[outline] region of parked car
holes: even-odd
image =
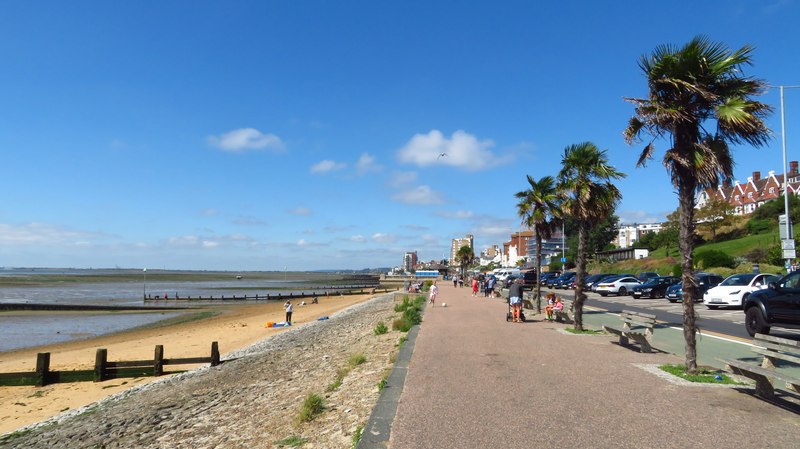
[[[609,274],[604,277],[602,277],[598,280],[593,283],[591,289],[592,292],[597,292],[597,289],[600,284],[605,282],[609,282],[618,278],[623,277],[636,277],[631,274]]]
[[[724,279],[720,276],[712,273],[701,273],[695,273],[695,278],[698,285],[698,296],[695,301],[697,302],[701,301],[705,292],[709,289],[719,284]],[[681,281],[667,288],[666,295],[666,299],[673,303],[678,301],[682,301],[683,296],[682,283]]]
[[[761,289],[766,288],[769,282],[776,282],[781,277],[773,274],[764,274],[746,273],[744,274],[735,274],[727,278],[718,285],[706,291],[703,297],[703,303],[710,309],[715,309],[721,306],[729,306],[744,307],[746,299],[751,293]]]
[[[537,281],[537,274],[535,270],[531,270],[523,273],[522,276],[523,288],[529,289],[536,285]]]
[[[569,276],[573,273],[569,272],[565,272],[553,278],[548,278],[546,283],[545,285],[549,288],[553,288],[556,283],[561,281],[565,276]]]
[[[622,277],[614,278],[610,280],[604,280],[598,285],[597,292],[602,296],[606,296],[610,294],[615,294],[619,296],[623,296],[627,295],[630,289],[641,284],[639,280],[631,276],[624,276]]]
[[[565,288],[573,281],[577,273],[575,272],[565,272],[554,281],[552,288],[558,289]]]
[[[680,281],[680,278],[675,276],[661,276],[650,279],[639,286],[632,287],[631,294],[636,299],[644,297],[653,298],[661,298],[665,297],[667,288]]]
[[[651,279],[659,277],[659,274],[656,272],[641,272],[637,275],[637,279],[641,281],[643,283],[645,283]]]
[[[588,275],[584,280],[584,289],[587,291],[591,290],[591,287],[594,282],[598,281],[604,277],[608,276],[608,274],[606,273],[598,273],[600,274],[596,274]]]
[[[744,305],[746,329],[749,335],[753,336],[757,333],[768,334],[773,326],[789,327],[794,328],[800,327],[800,271],[794,271],[774,282],[770,282],[767,288],[752,292],[747,298]]]

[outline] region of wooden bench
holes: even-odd
[[[783,338],[760,334],[756,334],[752,343],[754,352],[763,356],[761,366],[740,360],[734,360],[718,359],[725,364],[731,372],[753,379],[756,383],[756,395],[769,399],[775,399],[775,387],[769,379],[775,379],[784,382],[787,390],[800,394],[800,378],[775,370],[780,360],[796,366],[800,364],[800,342]]]
[[[625,310],[623,310],[620,316],[623,322],[622,328],[616,328],[609,326],[603,325],[603,329],[607,332],[615,334],[619,336],[619,345],[628,345],[631,338],[641,346],[641,352],[648,353],[652,353],[652,347],[651,343],[656,322],[656,316],[648,314]]]

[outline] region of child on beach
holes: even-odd
[[[432,285],[430,286],[429,293],[429,304],[434,305],[435,300],[438,293],[438,288],[436,284],[436,281],[433,281]]]

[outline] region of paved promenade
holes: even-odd
[[[391,432],[389,446],[393,449],[416,448],[610,448],[763,447],[794,448],[800,446],[800,414],[795,410],[785,409],[733,388],[687,386],[673,383],[647,370],[641,366],[682,362],[682,358],[666,353],[646,354],[613,344],[612,336],[578,336],[560,332],[566,325],[541,321],[541,314],[534,321],[520,324],[506,322],[507,303],[500,299],[473,298],[468,288],[455,288],[443,281],[436,307],[428,307],[418,335]]]

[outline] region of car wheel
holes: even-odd
[[[650,299],[655,299],[657,295],[655,291],[651,291],[650,295]]]
[[[709,309],[714,310],[718,309],[718,306],[714,305],[707,305],[706,307]]]
[[[608,296],[607,295],[607,293],[605,292],[601,292],[600,295],[604,297]]]
[[[669,302],[671,303],[675,303],[678,301],[675,299],[669,299]]]
[[[749,294],[749,292],[742,297],[741,303],[741,307],[743,310],[745,305],[747,298],[748,300]]]
[[[623,286],[619,288],[618,292],[618,296],[625,296],[627,292],[626,288]]]
[[[748,334],[753,338],[757,333],[768,334],[770,330],[770,326],[768,326],[764,317],[760,309],[754,306],[746,310],[746,319],[745,323]]]

